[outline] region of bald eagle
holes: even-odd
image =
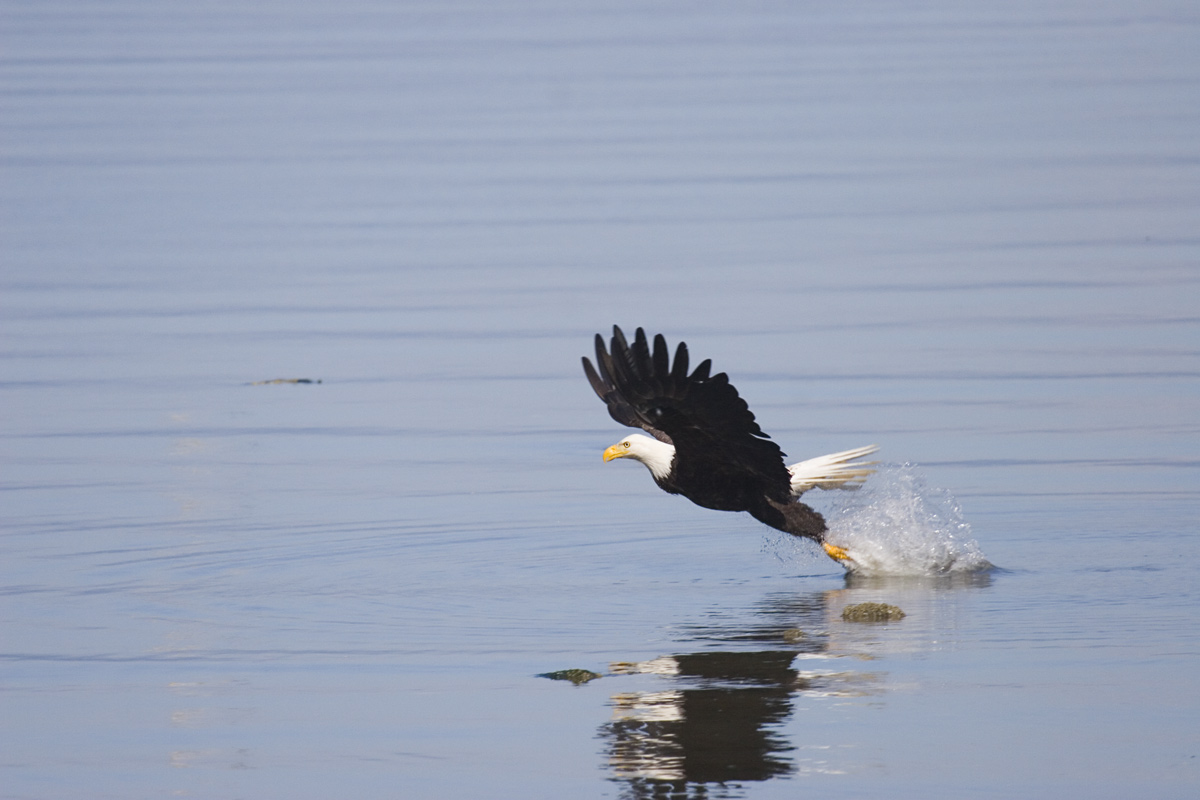
[[[851,560],[845,550],[824,540],[827,529],[823,516],[797,499],[810,488],[858,488],[873,471],[873,462],[857,461],[878,449],[873,445],[810,459],[787,467],[784,453],[758,425],[752,412],[723,372],[710,376],[711,360],[702,361],[689,375],[688,346],[680,341],[672,363],[664,336],[655,335],[652,351],[643,328],[637,328],[632,347],[619,327],[614,326],[610,354],[600,333],[595,336],[596,366],[585,356],[582,361],[586,376],[614,420],[624,425],[645,430],[649,435],[633,434],[604,450],[604,461],[627,457],[645,464],[658,486],[668,493],[679,494],[705,508],[726,511],[745,511],[772,528],[819,543],[830,557],[846,565]]]

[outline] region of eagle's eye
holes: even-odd
[[[632,442],[628,441],[623,441],[622,446],[626,449],[630,448]]]

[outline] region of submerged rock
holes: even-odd
[[[867,602],[845,607],[842,613],[842,620],[852,622],[877,622],[896,621],[902,619],[906,616],[905,612],[895,605],[883,603]]]
[[[547,678],[553,680],[564,680],[569,681],[576,685],[581,685],[595,679],[603,677],[602,675],[583,669],[567,669],[557,671],[539,674],[537,677]]]

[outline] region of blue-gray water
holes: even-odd
[[[0,796],[16,798],[1196,797],[1200,777],[1200,14],[1193,3],[350,3],[40,2],[0,7],[0,465]],[[599,459],[621,435],[585,382],[578,360],[613,323],[663,332],[729,373],[765,427],[794,459],[876,442],[888,464],[878,484],[908,479],[912,498],[961,518],[997,571],[936,579],[851,579],[812,546],[784,541],[749,518],[706,511],[658,492],[641,466]],[[907,618],[884,626],[843,623],[841,608],[868,599],[901,605]],[[571,667],[605,674],[581,687],[536,676]],[[257,384],[273,378],[311,378],[320,384]],[[817,497],[831,515],[847,498]]]

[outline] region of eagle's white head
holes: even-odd
[[[664,480],[670,473],[676,448],[671,445],[642,434],[632,434],[606,449],[603,456],[605,462],[620,458],[631,458],[646,465],[656,480]]]

